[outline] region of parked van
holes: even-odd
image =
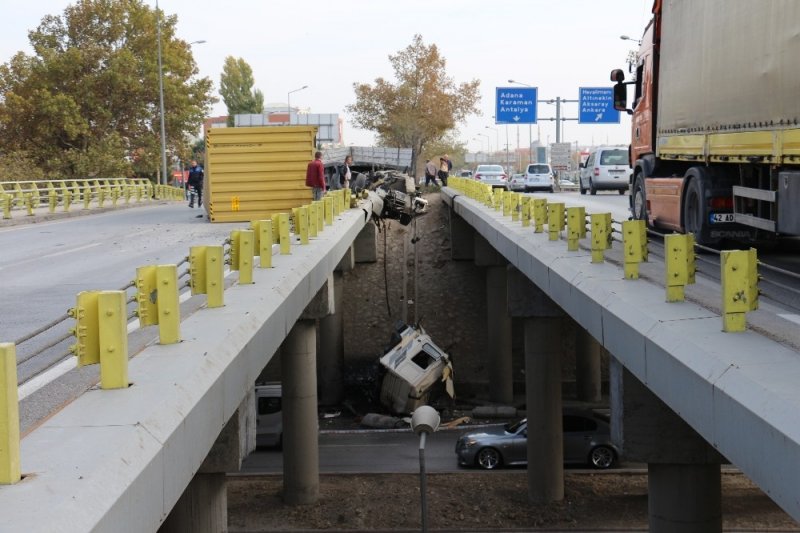
[[[617,190],[622,196],[629,187],[629,176],[630,172],[628,148],[619,146],[606,146],[593,149],[586,161],[581,165],[579,186],[581,194],[585,194],[588,189],[593,196],[599,190]]]
[[[259,447],[275,446],[280,447],[282,443],[282,395],[281,384],[276,382],[272,382],[261,385],[256,385],[255,389],[256,407],[256,446]]]

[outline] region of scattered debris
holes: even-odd
[[[407,426],[406,422],[400,418],[374,413],[367,413],[361,420],[361,425],[366,427],[386,429],[393,429]]]

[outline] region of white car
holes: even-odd
[[[554,190],[555,181],[552,169],[549,164],[537,163],[527,165],[524,191],[544,190],[552,193]]]
[[[585,194],[587,190],[594,196],[598,190],[617,190],[622,196],[629,187],[629,178],[631,171],[629,163],[629,156],[627,147],[615,146],[602,146],[592,150],[585,163],[581,165],[579,186],[581,194]]]
[[[508,189],[507,175],[501,165],[495,165],[488,164],[484,165],[478,165],[474,175],[475,179],[481,182],[492,186],[492,188],[497,188]]]
[[[509,188],[512,191],[520,191],[524,192],[526,190],[525,181],[525,174],[513,174],[508,182]]]

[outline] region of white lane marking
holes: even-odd
[[[18,400],[20,401],[30,395],[77,367],[77,358],[72,356],[57,365],[27,381],[18,387]],[[137,317],[127,324],[127,331],[129,334],[140,328],[140,323]],[[180,294],[179,301],[181,304],[191,298],[191,290],[187,290]],[[227,277],[232,273],[228,268],[224,272],[224,277]]]
[[[18,388],[18,397],[20,401],[27,397],[59,377],[76,368],[77,368],[77,357],[70,357],[57,365],[27,381]]]
[[[45,259],[49,258],[56,257],[76,252],[81,251],[99,246],[102,246],[102,243],[92,243],[82,246],[69,248],[69,249],[54,253],[44,255],[37,258],[37,260]]]
[[[793,322],[797,324],[800,324],[800,315],[794,314],[778,314],[779,317],[783,318],[788,321]]]

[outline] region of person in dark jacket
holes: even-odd
[[[204,174],[202,167],[199,166],[196,160],[192,160],[187,179],[187,185],[194,188],[197,194],[197,202],[199,208],[202,204],[202,197]],[[189,207],[194,208],[194,196],[190,194],[190,200]]]

